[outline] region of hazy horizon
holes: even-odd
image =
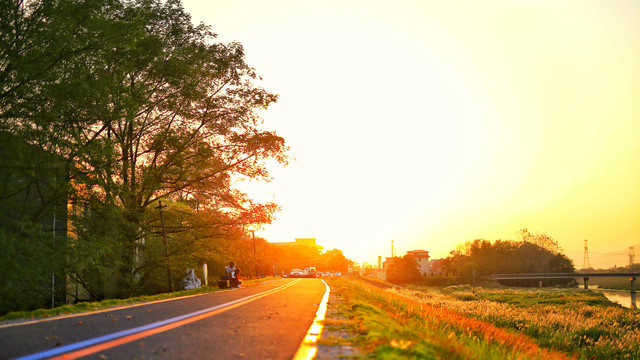
[[[263,87],[281,96],[277,104],[264,113],[265,125],[285,138],[295,159],[287,168],[273,167],[271,184],[240,184],[241,188],[260,201],[274,200],[283,207],[275,222],[258,233],[270,241],[292,241],[297,237],[315,237],[326,249],[339,248],[351,259],[372,263],[389,253],[392,239],[400,252],[423,248],[439,258],[465,241],[476,239],[513,239],[520,228],[554,237],[579,269],[582,265],[584,239],[588,239],[590,260],[605,267],[628,264],[628,256],[618,253],[640,241],[640,187],[636,186],[640,173],[640,101],[640,2],[631,1],[451,1],[259,1],[255,0],[223,1],[185,0],[184,5],[195,21],[209,24],[220,40],[243,43],[249,63],[263,79]]]

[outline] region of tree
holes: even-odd
[[[487,275],[504,273],[551,273],[556,272],[560,273],[575,272],[574,264],[562,253],[557,241],[546,234],[531,235],[525,228],[518,232],[520,241],[510,240],[498,240],[493,242],[482,239],[467,242],[464,246],[459,247],[466,250],[468,255],[464,255],[459,251],[452,251],[450,255],[445,261],[448,271],[454,271],[462,276],[461,280],[466,282],[470,281],[473,268],[478,275]],[[544,281],[548,284],[564,284],[564,281],[551,282]]]
[[[116,63],[104,62],[95,67],[112,74],[119,82],[112,95],[111,108],[120,110],[119,116],[107,119],[97,119],[96,126],[82,131],[78,138],[94,142],[96,151],[87,151],[77,161],[82,182],[90,185],[92,196],[107,204],[119,204],[126,224],[118,241],[123,247],[119,255],[120,277],[118,287],[124,290],[120,296],[128,296],[136,281],[135,254],[145,230],[145,213],[159,198],[188,203],[198,210],[206,209],[223,213],[238,224],[257,216],[247,214],[246,209],[260,209],[244,195],[231,187],[235,177],[264,178],[269,177],[263,160],[272,158],[284,163],[285,141],[273,132],[261,130],[258,110],[267,108],[278,97],[254,85],[256,74],[245,62],[242,46],[237,43],[225,44],[213,42],[215,35],[204,25],[194,27],[178,1],[160,2],[141,2],[126,11],[136,16],[144,27],[144,31],[131,47],[117,49],[111,54],[106,54],[105,59],[118,59]]]
[[[104,21],[114,9],[120,7],[117,1],[95,0],[63,0],[51,1],[35,0],[27,1],[3,1],[0,6],[0,47],[0,118],[4,122],[33,116],[43,111],[49,102],[43,94],[55,83],[65,86],[67,78],[59,78],[60,71],[66,63],[80,54],[94,49],[108,38],[97,36],[102,26],[115,24]],[[110,29],[114,38],[126,35],[127,27],[114,26]]]
[[[0,279],[0,314],[11,311],[63,304],[65,300],[66,230],[66,177],[64,173],[64,163],[59,158],[30,145],[21,138],[0,131],[0,250],[0,268],[2,272]]]
[[[284,138],[264,129],[258,113],[277,100],[277,96],[256,85],[258,78],[254,70],[245,63],[243,47],[237,43],[216,43],[214,33],[205,25],[194,26],[179,1],[139,0],[130,2],[87,0],[56,0],[2,5],[10,16],[2,20],[0,126],[14,134],[21,134],[27,142],[64,158],[73,200],[78,210],[73,218],[75,237],[70,265],[74,279],[92,289],[92,297],[128,296],[139,290],[163,260],[154,253],[156,230],[154,205],[161,199],[186,206],[184,211],[191,212],[179,232],[173,234],[172,255],[188,254],[196,239],[219,240],[219,236],[240,232],[243,226],[269,221],[276,204],[256,204],[232,186],[238,178],[269,179],[265,160],[286,161]],[[207,226],[199,219],[216,218],[220,222]]]
[[[118,1],[104,0],[57,0],[51,1],[32,0],[28,1],[3,1],[0,5],[0,110],[0,130],[18,142],[19,146],[4,147],[3,152],[9,160],[30,158],[28,162],[5,162],[2,167],[3,181],[21,184],[23,190],[0,194],[3,209],[16,209],[9,205],[18,194],[41,188],[43,184],[55,184],[55,189],[45,192],[37,199],[30,197],[23,204],[31,208],[39,207],[42,211],[13,212],[20,217],[15,221],[3,223],[1,230],[7,239],[12,239],[5,249],[5,253],[18,252],[26,256],[8,257],[5,269],[16,268],[21,270],[20,284],[40,283],[43,276],[35,275],[34,269],[56,274],[56,287],[62,283],[62,300],[54,300],[56,304],[64,301],[64,281],[69,263],[58,259],[67,259],[66,224],[67,198],[73,196],[74,159],[92,142],[79,143],[72,129],[89,128],[94,125],[96,116],[109,116],[101,105],[111,87],[107,77],[97,78],[92,75],[92,68],[84,60],[99,57],[100,49],[110,49],[117,43],[124,43],[133,36],[128,21],[116,21],[114,16],[123,8]],[[51,305],[51,300],[35,306],[33,302],[17,300],[12,303],[24,309]],[[56,225],[51,229],[51,221],[43,222],[42,215],[58,207],[63,209],[55,212]],[[23,285],[13,285],[11,291],[21,291]],[[95,259],[83,258],[83,262],[93,263]],[[94,252],[103,255],[107,247]],[[56,233],[55,242],[51,240],[52,232]],[[10,291],[2,291],[2,295],[10,295]],[[33,267],[31,261],[36,261],[37,265]],[[38,289],[37,285],[27,288]]]
[[[556,241],[547,235],[531,235],[524,229],[518,234],[524,234],[522,241],[510,241],[498,240],[492,243],[486,240],[475,240],[470,243],[469,261],[475,262],[479,274],[486,275],[500,273],[518,273],[535,272],[539,273],[552,272],[571,272],[575,270],[570,260],[560,253],[560,249]]]
[[[533,244],[554,254],[560,253],[562,250],[559,245],[557,241],[545,233],[531,234],[527,228],[522,228],[517,233],[522,242],[529,242]]]
[[[320,256],[318,264],[318,271],[333,272],[339,271],[343,273],[347,273],[349,265],[353,264],[353,261],[346,258],[341,250],[337,249],[334,249],[323,252]]]
[[[575,267],[572,261],[566,255],[562,254],[556,254],[551,257],[547,265],[549,272],[554,273],[570,273],[575,272]]]
[[[397,284],[403,284],[416,282],[420,275],[417,262],[415,258],[409,255],[406,255],[402,257],[394,257],[388,266],[387,271],[387,281]]]

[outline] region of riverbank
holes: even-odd
[[[624,307],[633,309],[637,309],[636,294],[632,294],[628,291],[621,290],[601,289],[596,290],[604,294],[607,299]]]
[[[640,312],[612,303],[602,293],[575,289],[489,289],[461,286],[442,288],[383,288],[355,279],[341,279],[331,284],[342,289],[343,294],[353,336],[346,341],[374,357],[420,358],[544,359],[553,358],[640,358]]]

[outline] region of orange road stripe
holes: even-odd
[[[51,358],[51,360],[66,359],[75,359],[89,355],[121,345],[146,337],[182,326],[238,307],[267,296],[279,291],[283,290],[296,283],[298,281],[294,281],[290,285],[283,288],[278,288],[247,300],[230,305],[226,307],[202,314],[185,319],[156,328],[137,333],[85,348]]]

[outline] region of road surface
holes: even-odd
[[[325,291],[325,284],[320,279],[279,279],[256,286],[195,296],[136,305],[117,309],[43,320],[0,327],[0,359],[80,358],[93,359],[268,359],[292,359],[313,321]]]

